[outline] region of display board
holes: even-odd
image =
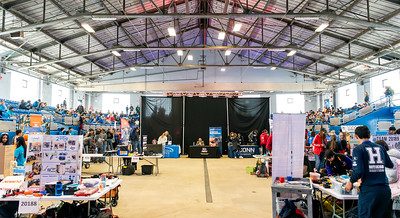
[[[388,145],[389,149],[396,149],[400,150],[400,135],[373,135],[371,140],[374,142],[378,141],[379,140],[384,140]]]
[[[68,180],[75,183],[79,182],[81,174],[83,140],[83,136],[52,135],[29,135],[28,141],[27,158],[27,162],[25,167],[27,187],[34,190],[38,190],[44,187],[45,184],[64,180]]]
[[[273,160],[272,169],[272,178],[281,177],[285,177],[290,176],[299,178],[303,178],[304,152],[304,137],[306,125],[306,114],[273,114],[273,133],[272,162]]]
[[[217,146],[219,149],[220,154],[222,154],[222,128],[220,127],[209,127],[209,144],[211,147],[211,142],[215,142]]]

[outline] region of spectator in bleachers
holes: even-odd
[[[387,103],[389,107],[392,106],[392,98],[394,94],[394,92],[392,88],[388,86],[387,87],[386,85],[384,94],[387,99]]]
[[[89,129],[89,130],[84,137],[83,143],[84,145],[84,149],[85,153],[89,153],[89,151],[91,151],[94,147],[94,135],[95,137],[94,131],[93,129]]]
[[[40,103],[41,105],[41,100],[39,99],[32,104],[32,108],[37,109],[39,109]]]
[[[85,110],[84,109],[84,108],[81,104],[77,107],[76,112],[79,114],[83,114]]]
[[[66,97],[63,101],[62,106],[65,110],[67,108],[67,104]]]
[[[396,128],[394,126],[390,126],[392,127],[389,127],[388,134],[391,135],[396,134]]]
[[[4,100],[0,100],[0,116],[1,114],[1,113],[7,111],[7,106]]]
[[[24,100],[21,100],[21,101],[19,105],[19,109],[23,109],[28,110],[26,103]]]
[[[369,97],[369,96],[368,92],[365,91],[364,102],[366,105],[369,105],[369,100],[370,102]]]

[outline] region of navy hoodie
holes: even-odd
[[[385,149],[381,146],[376,144],[369,141],[365,141],[360,145],[356,146],[353,150],[353,172],[349,182],[355,183],[358,179],[362,178],[361,191],[366,190],[375,186],[388,186],[388,180],[385,173],[385,167],[393,168],[393,164],[388,155]]]

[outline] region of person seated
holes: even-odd
[[[157,139],[153,139],[152,142],[152,144],[157,144],[158,140],[157,142]]]
[[[19,110],[20,109],[28,110],[26,102],[23,100],[22,99],[19,106]]]
[[[331,150],[327,150],[325,154],[326,161],[325,166],[327,175],[330,176],[344,175],[347,174],[347,170],[351,170],[352,168],[352,160],[348,157],[342,154],[338,154]]]
[[[37,101],[36,101],[32,104],[32,108],[37,109],[39,108],[41,101],[39,98]]]
[[[2,113],[7,111],[7,107],[5,102],[6,101],[2,100],[0,102],[0,115],[1,117]]]
[[[198,138],[197,143],[196,141],[196,146],[205,146],[205,144],[203,140],[201,139],[203,138]]]
[[[168,143],[168,139],[165,131],[161,136],[159,136],[157,143],[158,144],[166,145],[167,141]]]

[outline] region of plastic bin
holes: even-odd
[[[166,158],[179,158],[180,156],[179,152],[180,148],[178,145],[166,145],[164,148],[163,153],[163,157]]]

